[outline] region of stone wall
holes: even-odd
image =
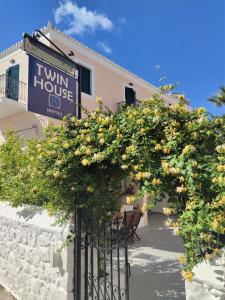
[[[199,299],[206,300],[225,300],[225,249],[222,254],[220,258],[215,259],[211,262],[203,262],[193,269],[195,276],[192,282],[186,282],[186,300],[195,300]]]
[[[15,296],[17,300],[72,300],[73,274],[73,251],[72,246],[65,248],[61,253],[58,250],[68,234],[69,226],[62,227],[53,225],[55,221],[54,218],[48,216],[46,211],[32,207],[12,208],[7,202],[0,202],[0,284],[2,285]]]

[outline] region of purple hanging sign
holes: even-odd
[[[28,95],[28,111],[36,113],[47,116],[52,118],[61,119],[65,116],[70,114],[76,116],[77,83],[77,78],[64,72],[49,64],[29,54],[29,72]]]

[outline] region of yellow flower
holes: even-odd
[[[105,144],[105,139],[103,138],[101,138],[99,142],[101,145]]]
[[[197,110],[197,114],[199,115],[204,113],[206,110],[204,107],[199,107]]]
[[[93,193],[94,192],[94,188],[91,186],[87,186],[87,192]]]
[[[180,94],[179,93],[178,98],[180,101],[184,101],[186,99],[184,95],[185,94]]]
[[[150,113],[151,113],[151,109],[149,108],[144,108],[143,111],[144,114],[146,115]]]
[[[182,184],[181,186],[176,188],[177,193],[182,193],[186,191],[186,186],[185,188]]]
[[[223,123],[223,119],[221,118],[215,118],[214,121],[215,124],[222,124]]]
[[[153,178],[152,183],[154,186],[160,185],[161,181],[160,179]]]
[[[80,150],[78,148],[74,153],[75,156],[80,156],[81,154]]]
[[[135,122],[139,125],[144,125],[144,120],[143,119],[139,119]]]
[[[216,151],[219,153],[225,153],[225,144],[223,144],[221,145],[216,147]]]
[[[184,182],[185,180],[186,179],[182,176],[179,177],[180,182]]]
[[[218,256],[222,253],[222,250],[217,248],[214,249],[214,253],[217,257]]]
[[[196,132],[192,132],[191,134],[193,138],[198,138],[199,136],[200,135]]]
[[[167,219],[165,223],[166,228],[167,227],[171,227],[173,222],[173,220],[171,219]]]
[[[193,273],[190,271],[188,271],[182,270],[181,275],[182,273],[183,278],[188,281],[192,281],[193,277]]]
[[[121,169],[123,170],[127,170],[128,168],[128,166],[124,164],[125,165],[121,165]]]
[[[225,165],[218,165],[217,167],[217,171],[220,172],[224,170],[225,170]]]
[[[131,153],[135,151],[136,149],[137,148],[133,145],[126,147],[126,153]]]
[[[215,217],[211,223],[211,228],[215,230],[216,230],[219,224],[218,220],[217,220]]]
[[[127,160],[127,155],[123,154],[125,155],[122,155],[122,160]]]
[[[57,160],[56,163],[57,167],[58,166],[62,165],[63,161],[61,160]]]
[[[63,148],[66,149],[67,149],[71,146],[70,145],[68,142],[64,142],[63,144]]]
[[[59,178],[60,177],[60,173],[61,172],[57,171],[53,173],[53,175],[55,178]]]
[[[155,146],[155,150],[158,151],[162,149],[162,146],[160,144],[156,144]]]
[[[134,203],[135,199],[135,197],[133,196],[127,196],[126,200],[127,202],[127,204],[131,204]]]
[[[178,174],[180,171],[180,169],[178,168],[173,167],[169,169],[169,173],[170,173],[174,175]]]
[[[86,141],[90,143],[92,140],[90,136],[88,136],[86,140]]]
[[[142,178],[142,172],[140,172],[136,174],[136,178],[137,180],[141,180]]]
[[[98,153],[94,155],[93,159],[97,161],[98,162],[102,162],[100,161],[104,160],[105,156],[103,153]]]
[[[166,147],[164,148],[163,149],[163,153],[166,154],[170,154],[171,150],[170,148]]]
[[[90,161],[86,159],[83,159],[81,163],[82,163],[83,166],[86,166],[90,165]]]
[[[139,165],[134,165],[133,168],[135,171],[139,170]]]
[[[103,104],[103,102],[102,97],[97,96],[96,99],[96,103],[99,104]]]
[[[187,154],[191,153],[195,151],[195,147],[192,145],[186,145],[182,152],[184,155]]]
[[[85,152],[86,155],[91,155],[92,154],[92,150],[89,148],[87,148]]]
[[[169,163],[165,161],[161,161],[162,167],[164,171],[168,171],[170,166],[169,167]]]
[[[163,211],[163,213],[168,216],[171,215],[172,211],[172,209],[170,208],[165,208],[164,206]]]
[[[186,257],[184,256],[180,256],[179,259],[180,264],[185,264],[186,262]]]
[[[143,172],[142,174],[142,178],[149,178],[151,174],[148,172]]]
[[[72,118],[71,116],[71,121],[76,124],[78,120],[74,115]]]
[[[140,131],[143,135],[146,131],[146,128],[141,128]]]
[[[193,160],[192,163],[192,167],[195,168],[199,165],[198,164],[197,161]]]

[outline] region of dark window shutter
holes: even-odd
[[[82,66],[81,67],[81,91],[87,94],[91,95],[91,70]]]
[[[134,90],[132,88],[126,87],[125,88],[125,98],[126,102],[128,105],[131,104],[135,103],[136,94]]]
[[[19,65],[18,65],[10,67],[7,71],[7,83],[6,87],[7,87],[6,93],[8,98],[15,100],[18,100],[19,90]]]

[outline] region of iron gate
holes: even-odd
[[[82,221],[79,211],[76,216],[76,231],[74,269],[75,267],[74,282],[74,300],[129,300],[129,288],[130,266],[128,260],[128,236],[126,230],[126,213],[122,220],[118,218],[114,220],[101,225],[96,228],[92,226],[89,221]]]

